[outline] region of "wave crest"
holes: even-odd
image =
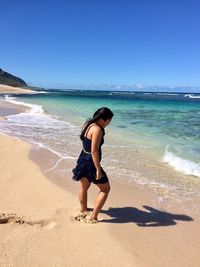
[[[171,166],[176,169],[176,170],[188,175],[193,175],[199,177],[200,177],[200,164],[194,162],[190,160],[181,158],[172,153],[173,152],[168,151],[169,147],[168,145],[165,150],[165,154],[163,158],[163,160],[169,164]]]

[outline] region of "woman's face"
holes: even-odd
[[[104,127],[105,127],[110,124],[110,123],[112,119],[113,118],[109,119],[108,118],[105,122],[104,120]]]
[[[112,119],[102,120],[104,119],[99,119],[97,122],[98,125],[104,128],[110,123]]]

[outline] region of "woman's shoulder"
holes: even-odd
[[[92,129],[91,128],[91,133],[94,137],[94,135],[99,135],[97,136],[103,137],[105,133],[104,129],[98,125],[96,124],[91,127]]]
[[[99,126],[95,123],[93,123],[89,125],[87,124],[89,123],[85,123],[82,128],[82,131],[86,132],[84,134],[84,135],[86,138],[89,132],[89,135],[93,134],[95,135],[99,133],[101,133],[101,131],[102,131],[100,126]]]
[[[99,132],[103,132],[104,129],[95,123],[91,126],[91,127],[93,131]]]
[[[90,129],[88,129],[92,135],[100,135],[104,134],[104,129],[95,123],[91,124],[88,128]]]

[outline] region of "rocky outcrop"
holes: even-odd
[[[27,86],[26,82],[20,78],[13,75],[0,69],[0,84],[12,86],[16,87],[20,87]]]

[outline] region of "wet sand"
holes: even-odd
[[[134,256],[133,266],[188,266],[191,264],[196,267],[200,262],[198,255],[200,244],[199,238],[200,234],[199,225],[200,227],[200,218],[199,214],[193,213],[189,207],[183,207],[179,201],[175,202],[171,199],[160,202],[153,192],[144,188],[143,189],[137,185],[123,183],[110,177],[111,191],[107,201],[105,204],[101,213],[102,223],[107,225],[110,234],[130,255]],[[42,171],[49,180],[58,187],[65,191],[70,191],[77,199],[78,206],[78,198],[79,184],[71,179],[71,169],[73,166],[69,164],[65,175],[58,173],[56,169],[48,171],[56,161],[56,156],[49,151],[40,148],[32,147],[29,156],[33,161],[37,163]],[[92,207],[98,191],[96,185],[91,184],[88,195],[88,199],[91,207]]]
[[[1,168],[0,191],[0,266],[108,266],[163,266],[200,266],[199,256],[200,246],[200,214],[193,214],[188,207],[183,207],[180,202],[170,203],[170,199],[161,203],[152,192],[133,184],[122,183],[110,176],[111,191],[99,217],[100,223],[93,225],[75,221],[73,217],[79,213],[79,205],[78,198],[79,184],[71,179],[71,173],[72,163],[68,163],[66,167],[66,173],[61,174],[55,169],[49,171],[57,159],[51,152],[37,147],[15,138],[0,134],[0,164]],[[96,185],[92,184],[88,192],[88,206],[92,209],[96,196],[99,191]]]
[[[2,135],[0,135],[1,176],[0,183],[0,233],[1,237],[0,242],[0,266],[103,266],[122,266],[125,261],[127,267],[135,263],[134,255],[129,254],[115,238],[111,236],[108,228],[105,223],[93,224],[87,224],[83,222],[78,222],[73,219],[79,212],[79,207],[77,204],[77,199],[73,194],[54,185],[44,176],[37,165],[28,158],[31,145],[20,140]]]

